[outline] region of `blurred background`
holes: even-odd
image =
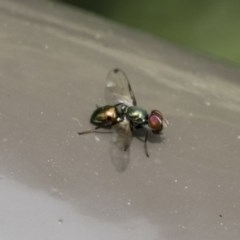
[[[234,0],[117,0],[58,0],[82,8],[110,19],[124,24],[150,33],[154,35],[168,40],[184,47],[227,62],[240,66],[240,1]]]

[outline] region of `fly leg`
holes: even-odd
[[[97,126],[97,127],[89,129],[85,131],[79,132],[77,133],[80,135],[91,133],[94,133],[97,129],[101,128]]]
[[[145,137],[144,142],[144,148],[146,156],[149,157],[149,155],[147,147],[148,134],[148,130],[146,129]]]

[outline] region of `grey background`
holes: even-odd
[[[0,229],[0,239],[186,239],[239,239],[240,235],[240,165],[239,161],[240,149],[240,106],[239,71],[229,66],[187,53],[163,41],[156,40],[150,36],[125,28],[79,10],[48,1],[11,1],[0,1],[0,26],[1,30],[0,57]],[[151,138],[148,146],[150,155],[148,160],[144,154],[143,143],[135,138],[131,144],[130,163],[126,171],[122,173],[116,172],[110,160],[109,151],[111,134],[97,134],[78,136],[76,132],[90,128],[89,118],[96,104],[104,105],[104,83],[106,74],[114,67],[120,67],[126,72],[133,86],[139,105],[149,110],[156,108],[162,110],[171,124],[164,131],[164,142],[160,143]]]

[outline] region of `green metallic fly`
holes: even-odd
[[[111,147],[111,158],[115,166],[118,171],[123,171],[127,168],[129,161],[129,148],[134,130],[145,128],[144,147],[146,156],[149,157],[147,146],[149,128],[154,134],[160,134],[163,129],[163,127],[168,125],[168,121],[163,116],[161,112],[157,110],[153,110],[149,115],[146,110],[145,110],[137,106],[137,102],[127,76],[122,70],[115,68],[109,72],[106,78],[105,93],[105,98],[108,105],[100,107],[98,105],[97,108],[92,115],[90,121],[96,127],[79,133],[79,135],[96,132],[97,129],[101,128],[113,130],[113,143],[115,146]]]

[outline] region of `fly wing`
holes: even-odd
[[[127,167],[129,163],[129,149],[132,137],[132,133],[129,122],[126,119],[118,124],[114,125],[113,130],[113,139],[112,143],[113,143],[110,150],[111,159],[113,164],[118,172],[123,172]]]
[[[123,103],[129,106],[137,105],[137,103],[132,89],[129,81],[126,74],[120,69],[115,68],[109,72],[106,78],[105,97],[107,104],[115,105],[115,104],[119,103]]]

